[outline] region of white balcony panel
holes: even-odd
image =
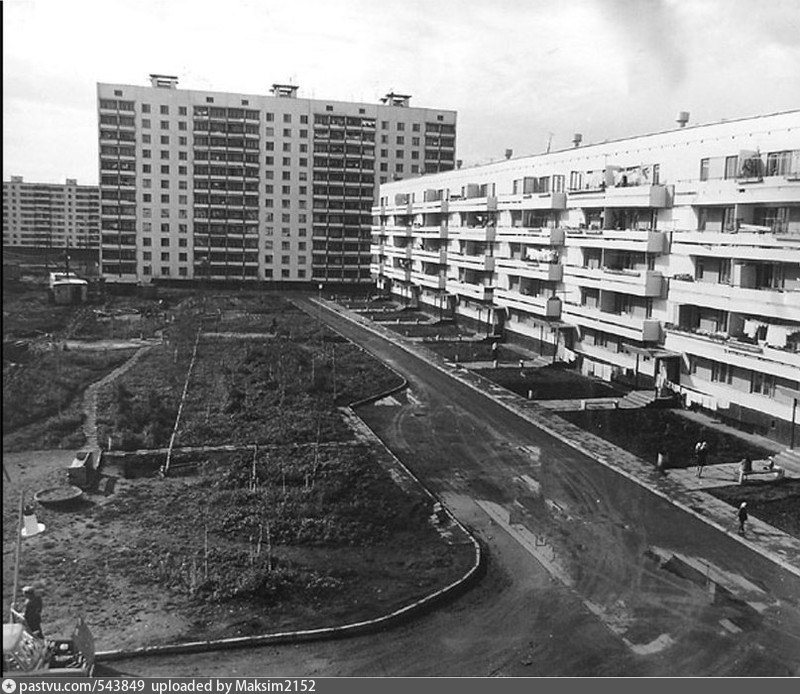
[[[465,268],[483,272],[493,272],[495,265],[495,257],[488,255],[467,255],[450,252],[447,256],[448,263],[452,266]]]
[[[563,228],[534,228],[520,227],[498,226],[496,232],[495,241],[503,243],[512,243],[529,244],[547,246],[561,246],[564,244],[565,232]]]
[[[456,295],[463,296],[482,301],[491,301],[493,296],[493,288],[489,286],[485,285],[472,284],[463,282],[456,280],[448,279],[446,282],[446,288],[449,293]]]
[[[589,248],[602,248],[610,250],[625,250],[652,253],[665,253],[667,248],[667,238],[664,232],[649,230],[613,230],[609,229],[601,230],[583,230],[567,229],[565,242],[566,246]]]
[[[690,231],[673,231],[671,251],[675,255],[711,257],[737,259],[746,259],[754,261],[796,263],[800,264],[800,235],[790,236],[786,234],[741,232],[731,233]]]
[[[756,371],[800,382],[800,354],[770,347],[742,343],[732,339],[727,340],[675,329],[666,329],[665,348],[680,353],[689,354],[738,367]]]
[[[446,285],[446,278],[444,275],[434,274],[429,274],[422,272],[415,272],[411,271],[411,282],[418,286],[439,290],[444,290]]]
[[[566,209],[567,195],[563,192],[558,192],[554,193],[538,193],[516,194],[499,196],[497,204],[499,210],[549,210],[562,211]]]
[[[566,266],[564,271],[565,277],[581,287],[592,288],[643,297],[658,297],[662,295],[664,283],[662,274],[657,271],[625,271],[611,270],[607,268],[587,268],[575,266]]]
[[[736,287],[725,284],[716,284],[708,282],[694,282],[672,278],[669,282],[669,301],[678,304],[686,304],[777,319],[800,324],[800,291],[785,291],[765,289],[755,289]]]
[[[571,303],[565,303],[562,310],[563,320],[582,326],[602,331],[638,341],[659,341],[661,334],[661,326],[658,320],[643,318],[627,314],[618,314],[602,312],[599,308],[579,305]]]
[[[521,293],[510,289],[496,288],[494,292],[494,300],[497,305],[521,311],[542,318],[558,320],[561,316],[561,301],[557,298],[540,295],[534,296]]]
[[[562,280],[563,272],[563,266],[558,263],[550,263],[529,261],[513,259],[496,258],[495,263],[495,268],[498,273],[502,273],[511,276],[516,276],[545,281],[557,282]]]

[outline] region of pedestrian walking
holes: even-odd
[[[745,535],[745,524],[748,519],[747,502],[742,502],[739,507],[737,515],[739,523],[739,529],[738,531],[740,535]]]
[[[697,471],[696,470],[697,477],[702,477],[702,473],[707,461],[708,445],[704,439],[696,443],[695,452]]]

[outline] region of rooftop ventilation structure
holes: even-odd
[[[579,147],[582,142],[583,137],[581,133],[575,133],[572,139],[573,147]]]
[[[149,75],[152,87],[167,89],[176,89],[178,84],[178,76],[155,74],[151,74]]]
[[[689,116],[690,116],[689,112],[683,111],[679,111],[675,119],[678,124],[680,128],[684,128],[687,124],[689,120]]]
[[[408,107],[412,95],[406,95],[398,94],[392,91],[380,99],[381,103],[389,106]]]
[[[513,154],[513,149],[509,149],[511,148],[505,150],[505,159],[507,160],[511,158]]]
[[[288,84],[280,84],[274,83],[270,90],[275,97],[282,98],[297,98],[297,93],[299,86]]]

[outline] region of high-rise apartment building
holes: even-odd
[[[67,179],[64,184],[25,182],[21,176],[12,176],[10,181],[3,181],[3,246],[32,248],[44,250],[50,249],[62,251],[66,248],[81,249],[97,249],[99,244],[100,217],[99,192],[97,186],[78,185],[76,179]]]
[[[297,86],[275,84],[268,96],[177,89],[177,77],[152,74],[150,87],[98,83],[99,145],[102,243],[101,254],[102,272],[108,281],[139,282],[193,279],[287,282],[369,283],[371,210],[380,183],[454,168],[456,114],[452,111],[409,107],[409,97],[391,93],[379,104],[297,98]]]
[[[688,402],[785,440],[799,409],[800,377],[800,110],[690,127],[583,147],[578,134],[571,149],[381,185],[379,205],[373,209],[373,272],[380,287],[409,302],[420,303],[504,333],[509,339],[525,342],[543,354],[579,362],[582,372],[644,388],[672,389]]]

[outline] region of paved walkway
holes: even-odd
[[[96,451],[100,448],[97,438],[97,398],[100,388],[111,382],[129,370],[153,345],[152,343],[140,348],[136,353],[124,363],[109,373],[103,378],[91,384],[85,391],[83,408],[86,416],[83,425],[83,429],[86,439],[85,448]]]
[[[761,521],[751,517],[747,535],[743,537],[736,534],[736,509],[706,492],[711,487],[735,484],[734,471],[735,463],[707,467],[703,477],[697,478],[694,469],[680,470],[670,469],[664,476],[658,472],[653,462],[647,462],[607,441],[572,424],[536,402],[527,400],[460,366],[445,361],[419,343],[411,341],[388,329],[327,300],[312,299],[313,302],[339,314],[392,342],[472,388],[492,398],[500,404],[560,440],[651,491],[719,530],[729,534],[735,539],[794,574],[800,577],[800,540]],[[782,450],[775,442],[771,442],[771,449]],[[709,419],[706,424],[713,426],[718,425]]]

